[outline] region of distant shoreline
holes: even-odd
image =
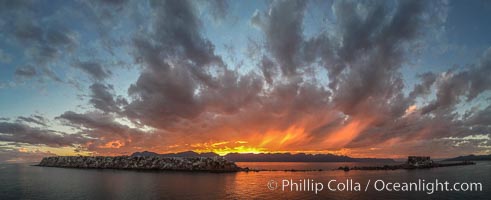
[[[339,167],[338,170],[348,171],[353,170],[395,170],[404,169],[408,170],[417,169],[426,169],[443,167],[460,166],[471,165],[475,165],[476,163],[475,162],[467,161],[462,161],[464,162],[444,163],[441,162],[437,163],[432,163],[428,165],[420,166],[415,166],[407,164],[408,163],[398,165],[394,165],[374,166],[359,166],[351,167],[351,168],[346,166],[344,167]]]
[[[489,155],[473,155],[461,156],[453,158],[442,160],[445,161],[491,161],[491,154]]]
[[[343,155],[325,154],[312,154],[298,153],[294,154],[288,153],[260,153],[256,154],[250,153],[228,153],[228,154],[221,156],[230,161],[237,162],[370,162],[393,163],[397,163],[393,159],[385,158],[355,158]],[[141,152],[136,152],[131,155],[132,157],[147,156],[175,157],[216,157],[221,155],[211,152],[199,153],[192,151],[164,154],[159,154],[154,152],[145,151]]]

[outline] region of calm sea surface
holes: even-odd
[[[477,165],[450,167],[419,170],[373,171],[337,171],[330,170],[341,166],[380,165],[380,163],[237,163],[241,166],[253,168],[282,170],[287,169],[323,169],[323,171],[299,172],[269,171],[256,172],[222,173],[157,172],[141,171],[84,169],[51,168],[31,166],[27,164],[0,164],[0,199],[168,199],[303,199],[307,198],[320,199],[491,199],[491,162],[478,162]],[[451,183],[460,182],[481,182],[483,191],[451,192],[435,192],[429,195],[426,191],[414,192],[379,192],[374,189],[373,183],[378,180],[396,183],[425,181],[433,182],[437,179],[442,182],[447,181]],[[316,194],[313,190],[309,191],[291,191],[291,187],[282,187],[283,180],[299,183],[307,179],[314,183],[321,183],[324,188]],[[330,180],[337,180],[333,183],[343,183],[346,188],[352,188],[346,180],[360,183],[362,191],[330,191],[327,187]],[[364,191],[369,179],[372,184]],[[335,188],[338,184],[330,184]]]

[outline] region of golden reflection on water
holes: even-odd
[[[372,164],[342,163],[236,163],[240,166],[246,166],[251,168],[274,169],[279,171],[224,173],[172,172],[116,170],[98,170],[38,167],[26,165],[1,165],[0,170],[0,199],[306,199],[430,199],[487,199],[490,195],[491,162],[480,162],[476,165],[418,170],[373,171],[351,171],[347,172],[333,169],[344,165],[374,165]],[[335,180],[340,183],[349,180],[362,183],[362,190],[368,180],[373,181],[377,179],[394,182],[413,181],[420,179],[432,180],[436,179],[454,182],[482,182],[485,190],[481,192],[442,192],[429,195],[423,192],[378,192],[373,189],[358,192],[352,191],[328,191],[327,185],[330,180]],[[282,191],[281,180],[290,180],[298,183],[306,179],[316,182],[322,182],[324,186],[323,190],[316,194],[312,191],[292,191],[287,187]],[[285,169],[320,169],[324,169],[320,171],[296,172],[280,171]],[[267,185],[270,180],[278,181],[278,188],[270,190]]]

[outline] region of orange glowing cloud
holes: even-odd
[[[251,138],[249,143],[255,144],[260,147],[266,148],[273,151],[283,150],[291,145],[308,142],[310,140],[308,135],[302,127],[296,126],[292,126],[284,131],[278,130],[270,130],[263,134],[256,134]]]
[[[221,155],[234,152],[237,153],[256,153],[277,152],[291,150],[288,148],[294,147],[298,144],[307,142],[310,140],[307,133],[301,128],[293,126],[283,131],[279,130],[272,130],[262,133],[250,134],[250,136],[234,140],[226,141],[220,141],[200,143],[196,143],[189,145],[193,151],[200,152],[214,152]]]
[[[124,142],[118,141],[120,140],[114,140],[116,141],[111,141],[106,143],[103,145],[99,146],[99,148],[112,149],[118,149],[122,147],[123,145],[124,147]]]
[[[405,111],[405,113],[403,117],[406,117],[410,115],[416,111],[417,110],[417,106],[416,105],[412,105],[408,107]]]
[[[354,139],[363,131],[370,125],[373,120],[374,119],[366,119],[364,120],[354,119],[346,125],[340,127],[332,133],[327,135],[327,136],[324,140],[323,144],[330,148],[342,148]]]

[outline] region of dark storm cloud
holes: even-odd
[[[126,3],[129,0],[99,0],[96,2],[101,2],[101,3],[113,6],[119,6]]]
[[[74,33],[65,27],[57,25],[45,26],[41,26],[37,20],[21,18],[19,22],[12,25],[14,28],[13,34],[20,44],[22,44],[28,48],[27,54],[32,57],[33,60],[42,64],[53,61],[61,56],[62,52],[71,50],[77,46],[77,42]]]
[[[75,144],[79,144],[83,143],[87,141],[87,139],[78,134],[68,134],[56,132],[51,130],[32,127],[21,123],[0,122],[0,141],[3,141],[19,143],[24,143],[36,145],[45,145],[53,147],[73,146]]]
[[[29,77],[47,77],[59,82],[61,82],[60,78],[54,74],[48,65],[53,62],[57,62],[60,58],[65,57],[67,53],[71,52],[78,46],[77,33],[69,29],[57,20],[52,20],[40,9],[39,2],[33,1],[2,1],[0,7],[0,16],[2,20],[0,27],[3,31],[2,34],[11,42],[16,42],[23,50],[27,65],[35,67],[36,75],[31,74],[34,70],[30,70]],[[28,75],[22,72],[22,68],[17,70],[17,75]],[[16,56],[14,60],[19,60],[23,58]]]
[[[335,50],[330,38],[325,32],[319,35],[308,39],[304,42],[301,59],[302,58],[306,64],[313,63],[316,61],[320,61],[325,66],[329,66],[333,65],[334,61],[334,52]],[[339,72],[332,72],[336,68],[330,67],[329,75],[333,74],[339,74]]]
[[[91,94],[90,103],[96,108],[102,110],[100,111],[109,112],[119,112],[120,110],[119,106],[124,105],[128,104],[127,103],[125,99],[121,97],[117,97],[112,93],[113,87],[112,85],[107,85],[99,83],[95,83],[90,86]]]
[[[262,90],[263,84],[262,79],[258,76],[254,74],[239,75],[236,71],[225,70],[223,75],[219,76],[217,88],[203,90],[200,96],[207,109],[219,113],[223,113],[232,114],[238,112],[242,108],[253,102],[257,102],[258,98],[258,93]]]
[[[467,92],[468,86],[468,81],[466,78],[467,72],[455,74],[453,71],[449,71],[444,73],[437,82],[436,99],[427,105],[422,109],[422,113],[424,114],[437,110],[449,111],[447,109],[452,107],[460,101],[460,96]]]
[[[137,81],[128,90],[133,99],[125,109],[125,114],[133,120],[164,130],[189,133],[198,132],[212,134],[208,137],[218,137],[211,132],[220,132],[221,127],[240,130],[246,127],[257,126],[254,131],[263,132],[277,128],[283,131],[293,124],[302,126],[310,139],[315,138],[322,140],[331,133],[352,122],[367,121],[366,129],[359,132],[379,130],[381,138],[385,137],[389,138],[393,128],[390,124],[395,120],[402,121],[397,126],[406,126],[407,122],[403,117],[409,106],[414,103],[414,97],[407,97],[402,93],[404,86],[402,75],[398,72],[406,58],[405,47],[411,44],[418,36],[423,23],[424,4],[419,1],[402,1],[397,3],[395,9],[390,11],[384,3],[364,3],[336,2],[333,9],[338,20],[338,31],[333,37],[323,33],[311,38],[304,38],[302,25],[306,2],[286,1],[276,1],[271,4],[269,12],[256,12],[251,22],[265,33],[266,49],[273,56],[273,60],[264,55],[258,65],[263,75],[252,74],[242,75],[216,65],[223,62],[215,54],[210,42],[201,34],[201,21],[195,17],[193,6],[187,3],[170,1],[161,4],[154,3],[153,7],[173,22],[164,24],[157,18],[153,24],[155,32],[135,38],[136,59],[141,61],[145,68]],[[330,84],[328,89],[305,80],[309,75],[300,70],[300,66],[318,61],[328,70]],[[423,81],[415,93],[425,93],[434,81],[430,75],[422,75]],[[289,78],[275,82],[277,65],[281,69],[282,75]],[[178,16],[166,9],[172,8],[184,11]],[[216,69],[218,73],[211,75],[203,68]],[[261,83],[261,77],[269,84],[267,91]],[[357,132],[352,138],[359,144]],[[213,116],[213,122],[209,121],[209,116]],[[187,36],[186,43],[181,37]],[[360,10],[367,11],[363,15]],[[291,75],[302,75],[297,77]]]
[[[27,9],[25,10],[33,9],[32,1],[28,0],[19,0],[15,1],[3,0],[4,1],[0,1],[0,14],[12,12],[11,11],[22,9],[22,10]]]
[[[489,48],[483,55],[476,65],[471,66],[461,71],[449,70],[441,75],[436,82],[436,99],[423,108],[423,113],[427,113],[437,111],[443,112],[453,108],[456,104],[460,103],[462,97],[466,97],[466,101],[471,101],[480,94],[491,89],[491,78],[487,75],[491,73],[491,51]]]
[[[415,98],[421,95],[426,95],[430,94],[432,85],[433,85],[436,80],[437,76],[433,73],[429,72],[417,76],[420,78],[421,82],[416,85],[415,86],[413,90],[409,95],[411,98]]]
[[[108,131],[109,133],[118,134],[124,134],[128,128],[128,127],[115,122],[113,116],[106,114],[96,112],[92,113],[81,114],[71,111],[67,111],[55,119],[66,120],[70,124],[77,127],[84,128],[99,130],[104,131]]]
[[[481,110],[475,112],[470,116],[466,119],[466,123],[470,125],[479,126],[489,126],[489,124],[491,121],[491,106],[487,106],[487,107]],[[489,128],[490,130],[491,128],[491,127]],[[484,131],[483,133],[485,133]]]
[[[452,123],[451,119],[433,118],[425,116],[416,115],[405,119],[391,121],[391,123],[387,123],[382,126],[373,127],[366,130],[358,137],[349,144],[348,148],[362,147],[379,145],[391,140],[392,139],[396,141],[394,143],[405,141],[420,140],[428,140],[457,134],[462,130]]]
[[[334,65],[326,66],[330,74],[331,81],[330,86],[334,93],[333,104],[345,114],[354,116],[358,115],[375,116],[375,124],[386,122],[403,115],[412,100],[406,98],[401,91],[404,87],[401,75],[398,71],[403,63],[405,54],[403,46],[411,42],[420,30],[422,22],[423,4],[419,1],[400,1],[390,18],[386,6],[380,3],[366,4],[361,3],[355,4],[350,2],[340,1],[333,5],[334,11],[339,21],[339,32],[337,36],[343,42],[338,46],[334,48],[337,57]],[[359,5],[363,7],[367,13],[363,17],[358,10]]]
[[[198,88],[197,82],[189,71],[182,67],[177,67],[167,70],[154,70],[148,69],[141,74],[137,82],[128,89],[131,96],[136,96],[135,100],[126,107],[126,111],[130,117],[146,121],[150,124],[154,126],[164,125],[168,123],[174,123],[180,118],[192,118],[199,114],[203,108],[201,107],[200,99],[195,97],[195,92]]]
[[[178,134],[185,134],[194,138],[201,134],[208,134],[204,138],[225,138],[233,135],[222,132],[229,129],[232,133],[243,132],[245,138],[252,132],[263,133],[272,129],[287,129],[292,123],[300,120],[309,113],[316,116],[316,111],[325,111],[329,93],[322,88],[308,83],[302,83],[302,78],[292,79],[285,83],[278,83],[271,88],[271,92],[264,93],[261,76],[254,73],[241,74],[236,71],[223,68],[216,66],[217,74],[212,75],[202,72],[198,67],[180,62],[164,62],[163,58],[170,56],[158,52],[168,52],[154,46],[137,44],[140,50],[140,57],[145,58],[146,67],[136,83],[130,87],[129,93],[136,98],[125,110],[131,118],[140,120],[144,123],[160,129],[169,130]],[[274,76],[276,65],[271,61],[264,61],[265,76]],[[187,58],[185,54],[178,60],[194,60],[192,56]],[[212,51],[209,55],[215,54]]]
[[[182,56],[197,65],[202,66],[214,63],[220,63],[222,62],[220,58],[214,54],[214,45],[208,40],[202,37],[200,30],[202,25],[195,13],[195,8],[191,1],[168,0],[170,1],[151,1],[151,6],[154,13],[158,16],[154,19],[153,26],[155,32],[151,35],[157,44],[160,52],[168,56]]]
[[[191,134],[207,133],[209,138],[220,137],[219,133],[225,129],[242,130],[248,133],[253,131],[262,132],[277,128],[286,129],[294,122],[309,114],[317,116],[316,112],[325,111],[328,106],[328,98],[330,93],[323,88],[303,81],[302,78],[293,78],[273,85],[273,78],[277,75],[276,64],[265,56],[261,64],[263,74],[271,86],[270,91],[265,93],[262,76],[252,73],[242,74],[221,66],[223,63],[209,46],[210,42],[201,33],[201,21],[196,18],[193,7],[185,1],[181,2],[168,1],[162,5],[154,5],[154,9],[158,9],[159,13],[165,13],[166,18],[173,23],[162,22],[158,17],[154,23],[155,32],[135,38],[135,45],[138,51],[135,55],[137,59],[142,61],[144,68],[136,83],[130,86],[128,91],[133,100],[125,109],[125,114],[132,119],[162,130],[169,130],[173,132]],[[164,7],[177,8],[185,11],[180,15],[175,15]],[[179,37],[194,36],[184,41]],[[197,54],[205,58],[196,58]],[[211,69],[217,73],[210,74]],[[190,54],[186,52],[201,52]],[[295,24],[292,28],[299,28]]]
[[[77,134],[66,134],[28,126],[24,124],[44,126],[52,122],[34,116],[17,118],[15,123],[5,122],[0,132],[0,140],[21,143],[67,146],[79,143],[86,150],[98,153],[121,153],[146,148],[167,151],[167,146],[219,141],[248,141],[252,147],[263,147],[270,150],[334,150],[345,148],[383,147],[405,142],[403,149],[412,152],[409,147],[425,148],[409,142],[420,141],[434,141],[439,147],[456,144],[442,139],[448,137],[460,138],[489,132],[490,108],[476,106],[462,116],[455,111],[455,106],[464,99],[470,102],[491,88],[491,49],[476,64],[459,70],[455,69],[443,73],[429,72],[417,76],[417,82],[412,90],[401,73],[401,67],[411,62],[411,50],[424,35],[429,13],[428,3],[420,1],[370,2],[335,1],[332,6],[332,27],[306,37],[304,26],[307,5],[316,1],[271,1],[265,10],[255,12],[250,22],[259,29],[261,38],[251,41],[249,51],[251,62],[243,68],[233,68],[241,61],[224,62],[212,42],[221,37],[212,34],[202,17],[209,13],[216,19],[227,20],[229,2],[220,0],[203,3],[183,0],[151,1],[143,6],[132,8],[134,2],[114,0],[83,3],[89,10],[104,47],[110,50],[111,56],[120,47],[127,48],[138,67],[138,78],[128,89],[128,100],[116,95],[112,85],[106,83],[111,75],[107,63],[112,63],[112,57],[108,60],[89,57],[87,61],[72,61],[73,66],[91,77],[89,92],[89,104],[96,109],[80,112],[67,111],[56,118],[71,128],[77,129]],[[15,73],[20,76],[34,76],[42,74],[61,81],[55,72],[42,65],[58,58],[78,46],[78,34],[60,25],[45,25],[30,15],[23,17],[15,10],[17,18],[5,26],[13,28],[8,33],[25,47],[30,58],[42,64],[33,68],[18,68]],[[113,40],[120,35],[112,31],[126,31],[127,18],[140,22],[126,40]],[[33,7],[23,7],[23,13],[33,13]],[[432,99],[434,91],[437,99]]]
[[[71,48],[78,44],[77,43],[77,42],[73,32],[67,28],[63,26],[54,26],[47,29],[45,35],[45,42],[50,44],[50,46],[57,47],[67,47]]]
[[[424,31],[426,5],[420,1],[398,1],[394,10],[390,10],[388,6],[380,2],[371,3],[365,2],[356,3],[344,1],[334,2],[333,10],[337,20],[336,27],[336,34],[330,36],[323,34],[303,40],[300,50],[289,56],[291,58],[298,58],[299,63],[310,63],[320,59],[329,74],[329,86],[333,94],[332,100],[326,103],[349,118],[339,121],[339,119],[322,123],[312,130],[311,135],[325,135],[336,130],[345,123],[360,121],[368,121],[369,125],[357,135],[349,146],[354,147],[358,145],[369,146],[397,137],[410,139],[421,138],[444,137],[446,132],[450,135],[464,135],[469,134],[459,122],[453,122],[454,117],[448,116],[434,119],[423,116],[416,120],[414,116],[419,114],[415,106],[412,111],[408,109],[415,101],[416,97],[428,94],[437,78],[431,73],[420,75],[421,81],[409,96],[404,95],[403,90],[405,86],[399,70],[406,61],[406,50]],[[256,12],[251,22],[264,30],[264,26],[267,14]],[[296,32],[297,29],[291,27],[287,32]]]
[[[48,125],[46,124],[48,120],[41,116],[37,115],[33,115],[29,117],[25,117],[21,116],[17,118],[17,121],[21,121],[35,124],[43,126],[44,126]]]
[[[339,23],[338,26],[340,34],[340,38],[342,41],[339,48],[339,55],[343,61],[351,62],[366,50],[370,50],[372,46],[376,45],[378,41],[377,35],[373,35],[384,26],[384,20],[387,16],[387,14],[382,3],[374,3],[374,5],[364,5],[361,3],[357,3],[350,1],[337,1],[333,6],[333,11],[336,16]],[[363,6],[363,8],[367,9],[367,13],[365,17],[362,17],[360,13],[356,10],[358,5]]]
[[[43,71],[46,76],[53,80],[57,82],[63,82],[61,78],[51,69],[47,67],[43,67],[41,71]]]
[[[262,13],[256,12],[251,20],[252,23],[260,28],[264,33],[266,37],[266,42],[269,50],[279,64],[284,75],[287,76],[295,75],[297,72],[297,68],[300,68],[302,63],[298,59],[300,50],[303,44],[303,40],[302,33],[303,29],[302,23],[307,1],[296,1],[274,1],[271,6],[269,11]]]
[[[273,79],[277,72],[275,63],[265,56],[263,56],[263,58],[261,60],[260,68],[262,72],[263,76],[267,83],[272,84],[273,84]]]
[[[14,34],[16,38],[22,41],[33,42],[38,43],[42,43],[43,41],[44,30],[39,26],[30,22],[25,22],[17,25]]]
[[[88,5],[96,16],[90,16],[95,18],[93,19],[100,25],[113,20],[116,17],[121,16],[121,12],[125,10],[131,2],[127,0],[89,0],[87,1],[80,2],[84,5]],[[104,29],[107,27],[98,27]]]
[[[396,49],[406,42],[414,38],[420,30],[422,23],[423,3],[420,1],[399,1],[397,7],[391,17],[384,4],[380,3],[366,4],[360,3],[356,4],[346,1],[339,1],[333,5],[334,12],[339,22],[339,33],[338,37],[343,41],[338,48],[337,53],[342,61],[348,63],[354,62],[357,59],[362,58],[374,51],[378,54],[383,54],[390,60],[400,61],[401,52]],[[366,10],[364,16],[356,8],[361,5]],[[389,69],[398,65],[386,65],[381,67]],[[388,56],[396,56],[394,59]],[[388,64],[393,64],[389,61]]]
[[[427,73],[420,75],[421,81],[408,96],[415,98],[429,94],[430,90],[434,86],[436,94],[436,99],[423,106],[420,110],[384,126],[379,127],[375,127],[366,131],[361,137],[352,142],[351,147],[359,147],[377,144],[382,144],[386,141],[394,140],[401,141],[411,141],[434,140],[440,138],[452,137],[457,138],[464,138],[468,136],[484,134],[491,131],[489,124],[491,120],[489,117],[491,112],[489,106],[482,108],[473,108],[462,115],[455,112],[455,106],[463,100],[471,101],[484,92],[489,90],[489,78],[483,74],[489,73],[489,50],[487,50],[476,64],[459,71],[452,70],[436,75],[432,73]],[[451,143],[450,145],[458,146],[461,143]],[[476,147],[476,144],[467,143],[468,145]],[[458,148],[468,149],[471,147],[467,146]]]
[[[286,1],[274,1],[268,12],[256,12],[251,20],[252,24],[264,31],[267,45],[270,52],[280,66],[284,75],[288,76],[296,73],[303,65],[308,64],[320,59],[329,72],[330,86],[334,94],[334,103],[336,107],[346,114],[351,115],[362,112],[369,112],[378,113],[380,109],[385,110],[381,115],[380,122],[387,118],[401,116],[410,102],[400,91],[404,87],[401,76],[397,71],[402,65],[404,52],[401,47],[416,37],[422,21],[423,4],[418,1],[398,1],[397,8],[389,18],[389,11],[384,3],[357,3],[341,1],[334,4],[333,9],[338,21],[338,34],[332,39],[324,33],[304,40],[302,33],[302,25],[305,6],[306,2]],[[270,74],[264,67],[267,62],[262,65],[263,74],[267,81],[271,83]],[[360,6],[367,12],[360,14]],[[392,102],[387,107],[386,102]]]
[[[353,74],[358,73],[362,70],[369,72],[369,74],[359,77],[368,83],[366,87],[371,87],[375,86],[377,81],[388,81],[387,79],[393,76],[394,72],[399,68],[403,58],[404,50],[403,45],[415,38],[420,30],[422,22],[423,3],[419,1],[399,1],[396,8],[391,16],[386,6],[382,2],[368,3],[355,3],[347,1],[338,1],[332,7],[338,21],[336,39],[341,41],[338,46],[334,46],[335,55],[337,55],[334,62],[328,60],[324,63],[333,63],[326,66],[329,71],[329,76],[331,79],[330,87],[336,89],[340,80],[346,77],[341,73],[346,70],[354,70]],[[357,64],[360,67],[351,67],[352,66],[364,59],[372,59],[364,61],[373,64],[369,66],[362,63]],[[360,13],[358,6],[364,7],[366,13]],[[366,90],[360,88],[360,91],[370,92],[378,88],[373,88]],[[383,60],[377,61],[370,57],[375,57]],[[382,80],[370,76],[381,76]],[[355,69],[346,69],[350,67]]]
[[[223,19],[227,16],[229,7],[227,0],[211,0],[206,2],[210,3],[209,4],[211,12],[212,17],[213,15],[214,20],[219,21]]]
[[[486,52],[485,51],[483,55],[479,62],[477,67],[474,67],[470,70],[468,79],[470,80],[469,87],[469,92],[466,97],[468,101],[473,99],[483,92],[491,89],[491,77],[487,75],[491,74],[491,48],[488,48]]]
[[[200,30],[202,22],[196,17],[194,5],[187,1],[152,1],[151,5],[153,10],[157,15],[153,23],[153,28],[155,32],[135,38],[135,46],[138,52],[136,57],[144,62],[145,68],[135,84],[131,85],[128,91],[135,99],[125,110],[131,118],[141,119],[155,126],[163,126],[168,123],[173,123],[180,118],[192,118],[198,115],[204,108],[197,92],[208,87],[216,87],[217,82],[213,78],[205,69],[211,65],[216,65],[220,68],[223,63],[220,57],[214,55],[214,47],[210,41],[203,37]]]
[[[91,61],[86,61],[82,62],[76,62],[73,66],[81,70],[91,76],[94,80],[101,81],[107,78],[112,74],[111,71],[108,70],[103,67],[100,63]]]
[[[29,77],[34,77],[37,73],[36,69],[32,66],[28,65],[28,66],[21,67],[16,69],[15,71],[15,75],[17,76],[26,77],[31,78]]]
[[[447,141],[446,148],[453,148],[462,151],[479,151],[478,144],[468,144],[468,146],[459,146],[459,141],[470,142],[482,142],[487,139],[474,139],[477,141],[468,141],[472,140],[467,138],[490,133],[489,120],[490,111],[489,106],[487,108],[471,113],[469,117],[461,119],[455,114],[450,113],[440,114],[434,117],[428,115],[424,115],[420,113],[415,113],[402,120],[397,120],[390,124],[380,127],[375,127],[366,131],[349,145],[348,148],[356,148],[370,146],[377,146],[391,145],[409,142],[420,143],[433,141],[437,145],[441,145],[440,141],[444,141],[453,138],[452,141]]]
[[[80,134],[85,135],[90,138],[96,138],[96,140],[92,140],[83,147],[90,151],[94,151],[98,150],[103,151],[108,148],[111,149],[112,146],[106,147],[107,144],[111,145],[114,142],[119,142],[117,148],[124,147],[129,148],[132,146],[140,144],[142,140],[147,139],[153,134],[145,132],[135,128],[131,128],[116,121],[115,116],[105,113],[98,112],[80,113],[76,113],[72,111],[68,111],[55,118],[67,123],[67,125],[72,126],[78,129]]]
[[[101,81],[113,74],[102,63],[94,62],[81,62],[78,58],[85,58],[93,60],[99,60],[99,55],[114,54],[114,49],[123,46],[123,39],[110,38],[114,31],[120,24],[121,19],[129,15],[140,16],[125,0],[109,0],[105,1],[70,2],[59,6],[44,6],[45,2],[31,1],[3,1],[0,12],[1,21],[0,28],[5,31],[1,34],[11,43],[21,48],[19,59],[27,65],[34,66],[36,73],[28,77],[43,82],[50,79],[57,82],[64,83],[76,86],[74,78],[70,77],[65,80],[65,75],[70,75],[71,71],[65,71],[64,67],[72,65],[86,73],[92,80]],[[92,36],[85,38],[84,42],[90,40],[92,46],[87,50],[87,45],[79,46],[79,35],[88,33]],[[22,72],[20,66],[17,75],[27,74]],[[111,63],[116,63],[118,58],[112,58]],[[82,75],[75,78],[84,79]],[[123,10],[132,12],[126,13]]]

